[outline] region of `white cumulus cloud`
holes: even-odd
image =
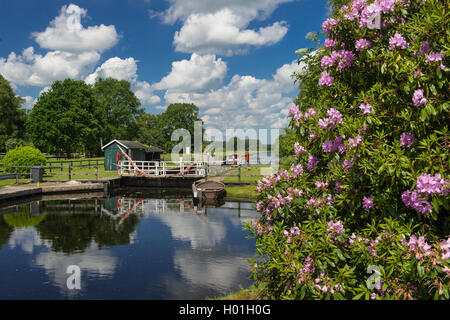
[[[170,4],[169,8],[166,11],[158,13],[152,12],[152,16],[163,18],[162,19],[164,23],[172,24],[179,20],[184,21],[191,13],[214,13],[221,10],[221,9],[228,8],[235,12],[237,12],[246,19],[250,21],[258,17],[264,19],[271,15],[274,10],[282,3],[292,2],[294,0],[211,0],[192,0],[188,1],[184,0],[167,0]]]
[[[59,14],[43,32],[35,32],[31,34],[42,48],[53,50],[58,50],[70,52],[74,52],[95,51],[102,52],[112,47],[117,44],[119,37],[114,26],[106,26],[102,24],[98,26],[92,26],[84,28],[80,20],[87,15],[87,10],[72,4],[68,6],[63,6]]]
[[[143,104],[147,104],[151,105],[160,103],[161,102],[161,98],[157,95],[154,94],[154,89],[148,82],[144,81],[136,81],[138,82],[134,83],[132,88],[136,96],[140,101]]]
[[[288,124],[287,111],[296,93],[296,86],[290,76],[295,71],[300,71],[303,67],[302,63],[299,66],[296,60],[282,66],[276,70],[271,79],[259,79],[252,76],[244,75],[234,75],[228,84],[220,88],[201,93],[197,92],[186,92],[175,90],[167,90],[165,94],[165,100],[167,104],[178,102],[183,102],[194,103],[200,108],[201,116],[207,126],[221,129],[226,128],[234,128],[238,127],[245,128],[280,128],[284,127]]]
[[[176,51],[190,53],[231,55],[245,53],[250,46],[257,46],[270,45],[278,42],[284,37],[288,30],[287,23],[279,21],[267,26],[262,27],[257,30],[247,29],[252,20],[265,20],[281,4],[293,0],[250,0],[246,1],[236,0],[194,0],[190,1],[176,0],[169,0],[170,4],[169,8],[163,12],[151,12],[151,17],[160,17],[164,23],[172,24],[178,21],[183,23],[181,29],[174,34],[174,43]]]
[[[189,16],[180,31],[175,32],[174,43],[176,50],[181,52],[214,53],[221,54],[229,56],[238,53],[245,52],[249,46],[260,46],[273,44],[281,40],[287,32],[288,28],[284,22],[276,22],[270,26],[263,27],[256,31],[255,30],[245,29],[248,23],[246,19],[227,8],[214,13],[202,14],[193,14]]]
[[[106,78],[111,77],[120,80],[125,80],[133,82],[137,79],[137,61],[131,57],[126,59],[122,59],[117,57],[114,57],[109,59],[105,62],[86,78],[85,82],[89,84],[93,84],[99,78]]]
[[[194,53],[189,60],[176,61],[172,63],[172,71],[153,87],[157,90],[171,89],[186,92],[201,92],[216,88],[222,84],[223,80],[227,73],[227,64],[221,59],[216,59],[216,55],[206,55],[202,56]]]
[[[46,54],[36,54],[34,47],[27,47],[20,55],[12,51],[7,58],[0,58],[0,73],[15,86],[47,86],[56,80],[62,80],[66,78],[81,79],[91,73],[100,60],[101,53],[117,44],[119,37],[114,26],[97,25],[85,28],[81,23],[81,19],[87,15],[87,10],[71,4],[62,7],[59,14],[43,32],[33,32],[32,36],[42,49],[49,50]]]
[[[46,86],[57,80],[62,80],[66,78],[79,78],[88,74],[98,62],[100,58],[100,54],[95,51],[88,51],[79,53],[75,53],[59,51],[51,51],[44,55],[36,54],[33,47],[29,47],[23,51],[22,55],[18,55],[13,52],[6,58],[0,58],[0,73],[8,80],[16,85],[29,86]]]

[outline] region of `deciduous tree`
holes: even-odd
[[[91,154],[98,153],[100,149],[100,132],[102,131],[101,122],[101,113],[93,92],[92,88],[83,81],[78,81],[70,79],[62,81],[57,81],[53,83],[49,91],[42,94],[34,106],[26,125],[28,135],[33,144],[43,152],[60,154],[64,152],[69,158],[71,154],[77,152]]]

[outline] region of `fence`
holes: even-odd
[[[69,160],[51,161],[47,161],[48,167],[50,171],[49,172],[51,173],[53,168],[59,168],[61,172],[65,168],[63,164],[71,164],[68,166],[73,167],[77,167],[73,165],[79,163],[79,167],[86,167],[90,169],[91,168],[99,167],[99,165],[104,165],[104,160],[81,159],[76,159],[74,160]],[[52,166],[52,164],[60,164],[60,166]]]
[[[243,168],[248,170],[255,169],[261,169],[261,167],[253,167],[253,169],[251,165],[243,165],[245,166],[237,165],[232,165],[226,168],[220,167],[209,167],[207,176],[219,176],[227,178],[230,177],[238,177],[237,182],[224,182],[227,184],[239,184],[237,185],[252,184],[248,182],[243,182],[242,183],[241,178],[253,177],[251,178],[262,178],[266,176],[266,174],[242,174],[241,171]],[[237,170],[237,174],[232,174],[226,172],[231,170]]]
[[[0,180],[6,180],[15,179],[17,184],[19,181],[19,179],[21,175],[19,174],[0,174]]]
[[[131,162],[126,160],[121,160],[118,164],[118,171],[120,175],[128,175],[126,174],[138,175],[143,173],[148,176],[161,176],[176,175],[180,174],[185,175],[192,175],[205,176],[206,172],[206,165],[201,162],[196,163],[194,166],[190,167],[193,162],[182,161],[176,162],[140,161],[135,161]]]
[[[49,176],[67,176],[68,180],[72,180],[72,176],[90,176],[92,175],[96,177],[96,180],[98,180],[99,174],[98,170],[99,166],[97,165],[93,166],[89,165],[85,165],[75,166],[70,165],[68,166],[39,166],[44,170],[44,174],[48,177]],[[8,172],[7,174],[3,174],[3,178],[0,178],[0,180],[6,180],[16,178],[16,182],[17,184],[20,177],[25,177],[31,179],[31,168],[36,166],[8,166],[0,165],[0,172]],[[95,168],[95,173],[87,172],[73,172],[74,169],[88,169]],[[17,169],[26,169],[30,170],[30,173],[19,173]],[[66,172],[62,172],[64,169],[68,169]],[[61,172],[53,172],[61,170]],[[49,172],[45,172],[47,170]]]

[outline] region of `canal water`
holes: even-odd
[[[197,208],[190,199],[156,199],[118,196],[109,199],[34,201],[18,205],[0,208],[0,299],[200,299],[224,295],[251,284],[248,260],[255,254],[255,241],[246,237],[250,234],[242,229],[244,223],[258,217],[251,203],[228,202],[219,207]]]

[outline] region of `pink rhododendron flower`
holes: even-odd
[[[323,142],[322,147],[323,151],[326,153],[330,153],[334,151],[333,146],[333,142],[329,140],[327,140]]]
[[[344,229],[343,222],[339,220],[340,221],[335,222],[333,221],[329,221],[327,225],[328,225],[327,231],[331,231],[335,233],[340,234],[344,233]]]
[[[415,235],[411,235],[409,243],[408,241],[409,250],[415,253],[417,259],[421,259],[425,256],[427,256],[431,254],[431,245],[428,244],[423,236],[419,236],[419,238],[418,239]]]
[[[336,19],[330,18],[323,22],[322,27],[323,31],[328,34],[333,31],[335,27],[338,23],[338,21]]]
[[[372,112],[372,106],[369,104],[361,104],[359,108],[362,110],[363,110],[364,115],[365,114],[368,114]]]
[[[319,80],[319,84],[320,86],[324,86],[325,85],[329,87],[330,86],[334,83],[334,79],[333,77],[329,75],[327,71],[323,71],[325,72],[322,72],[321,77]]]
[[[300,120],[302,117],[302,113],[300,111],[297,106],[293,105],[289,110],[289,116],[293,117],[295,121],[296,120]]]
[[[327,110],[327,114],[332,121],[337,124],[342,123],[342,115],[339,111],[334,108],[329,108],[331,109]]]
[[[318,127],[321,129],[325,129],[330,130],[335,129],[335,124],[332,120],[328,118],[323,118],[325,119],[319,119],[318,122]]]
[[[420,196],[419,192],[415,190],[411,192],[407,190],[406,191],[402,193],[401,198],[403,202],[406,206],[411,208],[422,214],[430,213],[433,211],[433,207],[431,205],[427,200],[427,198],[424,199],[420,198]]]
[[[433,194],[437,194],[442,193],[445,182],[443,178],[442,180],[441,174],[437,173],[433,176],[429,174],[424,174],[420,175],[417,179],[416,185],[416,189],[419,193],[428,194],[426,195]]]
[[[381,15],[382,10],[379,4],[378,4],[376,0],[375,2],[364,7],[361,13],[360,20],[360,27],[363,28],[368,26],[376,17],[380,17]]]
[[[292,164],[291,167],[291,171],[293,172],[292,176],[294,179],[298,177],[299,175],[303,174],[303,168],[301,164],[297,164],[297,165]]]
[[[349,148],[351,148],[359,146],[361,144],[362,140],[361,136],[359,134],[353,139],[351,138],[347,141],[349,141]]]
[[[343,165],[343,167],[344,171],[348,172],[354,165],[353,160],[354,162],[354,158],[351,159],[347,160],[349,159],[344,160]]]
[[[323,182],[319,181],[316,181],[315,184],[316,188],[320,189],[328,187],[328,181]]]
[[[403,147],[407,147],[409,146],[417,140],[412,134],[408,133],[402,133],[401,137],[400,138],[401,146]]]
[[[331,58],[332,57],[326,55],[326,56],[323,57],[321,61],[321,67],[323,68],[327,67],[331,67],[335,62],[335,60]]]
[[[438,53],[434,53],[434,52],[427,55],[426,54],[426,58],[425,62],[428,63],[434,62],[438,62],[442,61],[445,56],[444,54]]]
[[[320,162],[316,156],[311,155],[308,159],[307,169],[308,171],[312,171],[313,170],[315,166],[317,166],[319,163]]]
[[[421,105],[429,103],[428,102],[428,101],[424,96],[424,90],[422,89],[418,89],[414,92],[412,100],[415,106],[417,107]]]
[[[328,60],[327,58],[327,65],[328,63],[330,67],[332,65],[336,62],[338,62],[338,68],[339,70],[343,70],[345,68],[351,67],[352,64],[355,57],[355,54],[351,51],[346,50],[342,49],[342,50],[332,52],[331,55]]]
[[[337,42],[334,40],[330,39],[326,39],[324,44],[327,49],[330,50],[336,46]]]
[[[355,46],[356,51],[362,51],[366,49],[371,47],[372,43],[369,40],[362,38],[358,40],[357,39]]]
[[[304,115],[305,118],[308,119],[315,116],[315,114],[316,116],[318,112],[313,108],[309,108]]]
[[[298,156],[302,153],[306,153],[307,152],[306,148],[300,145],[299,142],[296,142],[294,145],[295,155]]]
[[[364,210],[369,211],[369,209],[373,208],[374,207],[373,202],[373,195],[371,195],[368,197],[364,196],[363,199],[363,206]]]
[[[450,259],[450,236],[446,241],[442,241],[440,242],[440,246],[443,251],[441,258],[445,260],[446,259]]]
[[[397,48],[404,49],[407,47],[407,43],[406,41],[401,34],[397,33],[395,33],[395,35],[390,38],[389,41],[390,46],[389,47],[390,50],[393,50]]]
[[[414,53],[417,57],[417,55],[422,55],[430,52],[431,50],[431,46],[430,48],[429,43],[430,42],[426,41],[421,42],[421,43],[419,51]]]

